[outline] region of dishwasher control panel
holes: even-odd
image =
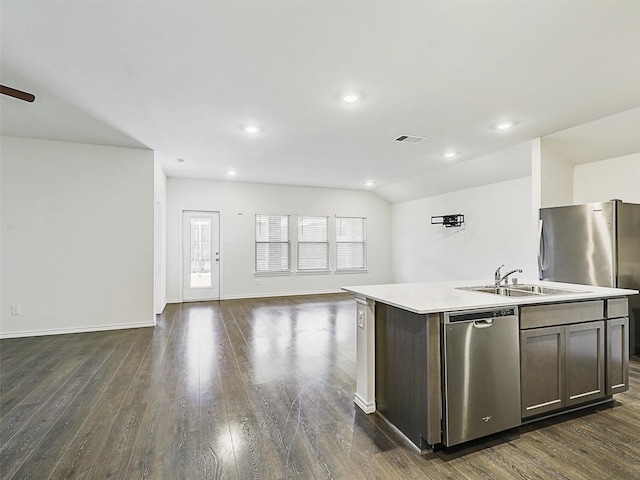
[[[504,317],[516,316],[516,312],[515,308],[506,308],[508,309],[487,310],[472,312],[465,312],[445,314],[445,323],[466,322]]]

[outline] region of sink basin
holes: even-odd
[[[556,295],[560,294],[581,293],[587,293],[582,291],[566,289],[562,289],[537,285],[531,285],[523,284],[521,285],[511,285],[507,288],[521,291],[530,292],[543,295]]]
[[[497,287],[492,285],[488,286],[459,287],[456,289],[461,290],[492,294],[495,295],[515,297],[549,295],[555,295],[575,293],[586,293],[586,292],[574,290],[564,289],[535,285],[524,284],[520,285],[506,285]]]
[[[542,295],[542,293],[531,291],[516,289],[510,287],[504,286],[497,287],[493,286],[475,286],[473,287],[459,287],[456,289],[461,290],[492,294],[496,295],[517,297]]]

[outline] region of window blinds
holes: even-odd
[[[366,269],[366,218],[358,217],[336,217],[336,241],[337,259],[336,268],[338,271],[343,270],[362,270]]]
[[[289,272],[291,270],[290,255],[289,215],[270,215],[256,214],[255,219],[255,271],[258,273]]]
[[[310,271],[329,270],[329,253],[328,230],[328,217],[318,216],[298,216],[298,271]]]

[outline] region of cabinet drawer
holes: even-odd
[[[625,296],[624,298],[620,298],[612,299],[607,300],[607,313],[606,317],[609,318],[628,317],[628,300]]]
[[[552,304],[523,306],[520,310],[520,325],[521,329],[528,329],[558,325],[564,325],[574,323],[578,323],[596,320],[600,320],[604,318],[604,300],[593,300],[591,301]]]

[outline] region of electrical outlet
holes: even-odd
[[[11,305],[11,315],[20,315],[20,305]]]
[[[364,329],[364,312],[362,311],[358,311],[357,318],[357,323],[359,328]]]

